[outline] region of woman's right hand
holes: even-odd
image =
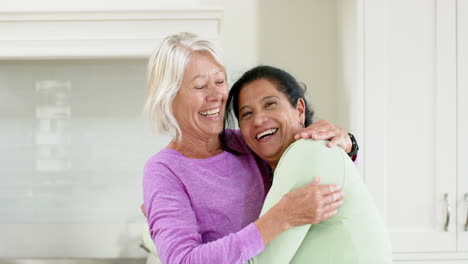
[[[345,194],[341,189],[341,186],[336,184],[324,185],[320,185],[320,176],[315,181],[303,187],[290,192],[283,196],[279,203],[272,208],[264,215],[258,219],[255,223],[261,234],[265,245],[267,244],[282,232],[292,227],[308,224],[315,224],[325,220],[337,214],[337,209],[342,205]]]
[[[337,210],[343,203],[344,193],[341,189],[341,186],[336,184],[324,185],[320,185],[320,176],[315,181],[303,187],[290,192],[283,196],[280,202],[282,204],[287,223],[286,228],[308,224],[315,224],[323,221],[337,214]]]

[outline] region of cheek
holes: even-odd
[[[284,119],[283,122],[283,127],[287,128],[287,134],[284,136],[288,137],[291,135],[289,134],[294,134],[299,130],[300,126],[300,120],[295,116],[289,116]]]
[[[172,111],[174,116],[177,117],[179,114],[181,109],[180,108],[180,97],[177,95],[174,99],[172,103]]]
[[[249,129],[247,125],[246,126],[245,122],[241,122],[239,126],[241,131],[241,134],[246,141],[250,140],[249,139]]]
[[[227,86],[224,86],[222,89],[222,94],[224,99],[227,99],[228,95],[228,91],[229,93]]]

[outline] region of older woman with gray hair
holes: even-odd
[[[182,33],[166,37],[150,58],[148,66],[148,91],[146,108],[157,131],[170,134],[173,138],[167,146],[149,159],[145,165],[143,183],[144,201],[150,233],[163,263],[244,263],[264,250],[265,246],[281,233],[295,226],[320,222],[335,215],[344,195],[339,185],[322,185],[316,181],[287,194],[274,206],[259,218],[263,202],[270,186],[270,172],[268,166],[249,149],[238,130],[223,130],[223,120],[228,92],[225,70],[220,50],[212,43],[189,33]],[[317,139],[332,138],[331,144],[337,144],[349,152],[352,144],[347,132],[325,121],[307,128],[304,137],[318,131],[324,136]],[[225,137],[227,144],[222,144],[221,137]]]

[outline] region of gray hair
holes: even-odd
[[[147,68],[147,85],[148,91],[145,106],[145,110],[149,115],[154,130],[163,134],[168,134],[174,137],[178,136],[182,136],[181,130],[177,121],[174,116],[172,108],[173,101],[181,85],[186,65],[188,64],[194,52],[208,52],[223,69],[225,71],[221,50],[212,42],[201,38],[194,34],[184,32],[167,36],[162,42],[158,48],[154,50],[149,60]]]

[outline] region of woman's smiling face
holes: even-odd
[[[294,140],[294,136],[304,122],[304,114],[305,104],[303,99],[299,99],[295,107],[292,106],[285,95],[277,89],[273,83],[266,79],[258,79],[247,84],[241,88],[238,99],[239,113],[239,124],[242,135],[248,145],[258,156],[264,160],[274,169],[283,153]]]
[[[173,110],[175,118],[178,122],[184,136],[189,135],[201,138],[217,137],[223,128],[223,120],[228,90],[226,83],[224,69],[218,65],[212,56],[205,52],[195,52],[192,57],[185,70],[181,86],[173,102]]]

